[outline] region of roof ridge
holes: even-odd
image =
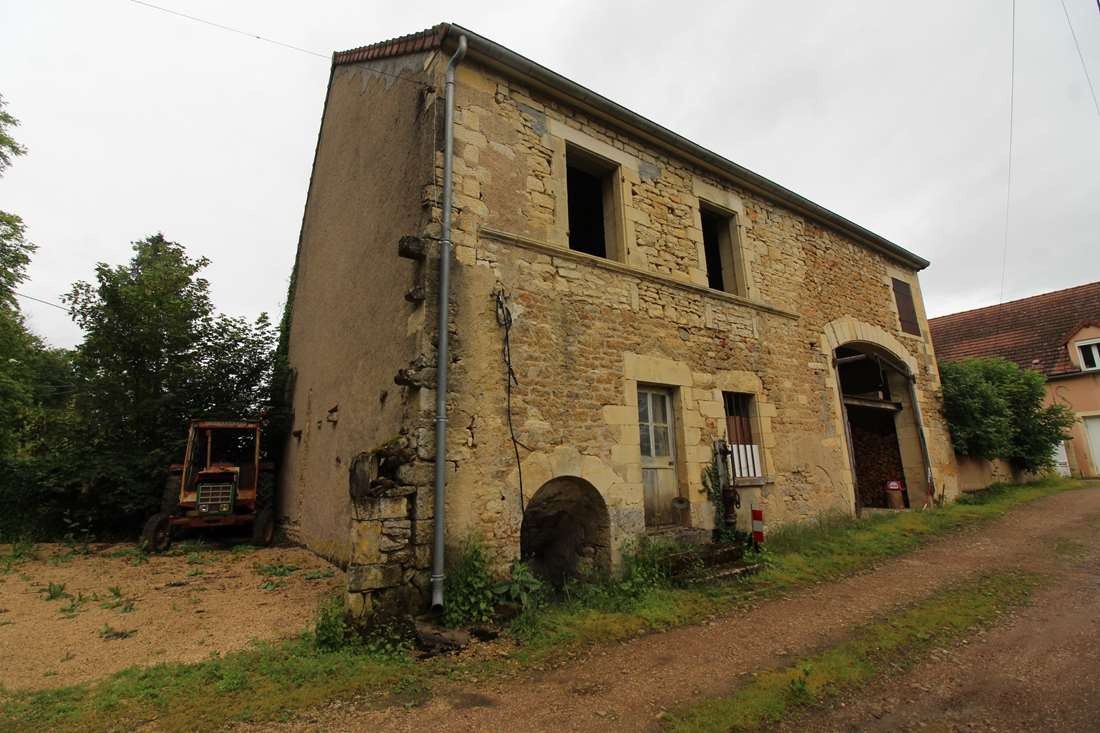
[[[966,316],[980,312],[1003,308],[1034,300],[1047,298],[1063,294],[1071,291],[1093,287],[1100,287],[1100,281],[1094,281],[1038,294],[996,304],[970,309],[928,319],[930,324],[937,322],[943,323],[950,319]]]

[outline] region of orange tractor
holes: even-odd
[[[148,519],[141,535],[147,550],[159,552],[168,549],[175,530],[251,526],[252,544],[267,545],[274,539],[275,523],[274,509],[275,471],[273,463],[261,461],[261,423],[257,420],[230,421],[192,420],[189,429],[184,463],[170,466],[165,485],[161,511]]]

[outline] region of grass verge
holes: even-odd
[[[673,733],[724,733],[728,731],[754,731],[776,723],[793,714],[868,683],[888,666],[892,673],[913,665],[930,649],[958,639],[975,628],[991,624],[1008,609],[1025,603],[1038,583],[1037,576],[1016,572],[1002,572],[985,576],[938,593],[889,617],[863,627],[848,641],[782,669],[758,673],[750,682],[730,696],[711,699],[673,713],[664,728]]]
[[[626,594],[602,593],[587,594],[522,615],[513,623],[512,632],[524,645],[520,653],[523,659],[536,661],[557,655],[570,646],[620,640],[698,621],[770,594],[841,578],[918,548],[933,539],[961,528],[1001,517],[1014,507],[1062,491],[1082,486],[1082,482],[1062,479],[1047,479],[1023,485],[1004,485],[961,497],[957,502],[941,508],[857,518],[831,514],[806,523],[783,527],[768,534],[765,551],[760,555],[763,571],[735,582],[703,587],[676,588],[658,584],[641,593]]]
[[[835,579],[912,550],[935,537],[969,524],[999,517],[1017,505],[1081,485],[1077,482],[1050,480],[1032,484],[991,489],[944,508],[856,519],[832,517],[770,533],[763,571],[742,581],[702,587],[676,588],[642,571],[614,584],[581,589],[563,603],[546,605],[520,615],[509,630],[519,644],[508,656],[491,664],[440,658],[417,664],[383,646],[349,647],[326,652],[308,634],[297,640],[260,645],[193,664],[170,664],[128,669],[91,684],[39,691],[0,691],[0,731],[93,731],[132,728],[155,719],[157,729],[167,731],[211,729],[236,720],[273,720],[331,699],[368,694],[404,701],[428,695],[433,678],[489,677],[505,669],[556,662],[580,646],[619,640],[690,623],[731,609],[749,599],[818,582]]]

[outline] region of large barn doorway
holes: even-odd
[[[610,572],[610,525],[607,507],[599,492],[587,481],[574,477],[559,477],[546,482],[534,495],[526,507],[521,528],[521,557],[528,562],[535,573],[558,588],[569,579]]]
[[[908,369],[895,356],[869,344],[847,344],[835,350],[835,362],[855,486],[855,509],[897,509],[923,505],[927,493],[926,449]],[[902,490],[891,495],[889,487],[900,486]]]

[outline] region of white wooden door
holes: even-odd
[[[1091,475],[1096,476],[1100,475],[1100,416],[1090,416],[1084,418],[1091,460]],[[1081,473],[1089,472],[1086,470]]]
[[[678,494],[674,442],[674,430],[670,392],[664,389],[645,387],[638,390],[639,419],[642,475],[644,492],[645,522],[647,526],[660,526],[676,524],[679,516],[673,504]]]

